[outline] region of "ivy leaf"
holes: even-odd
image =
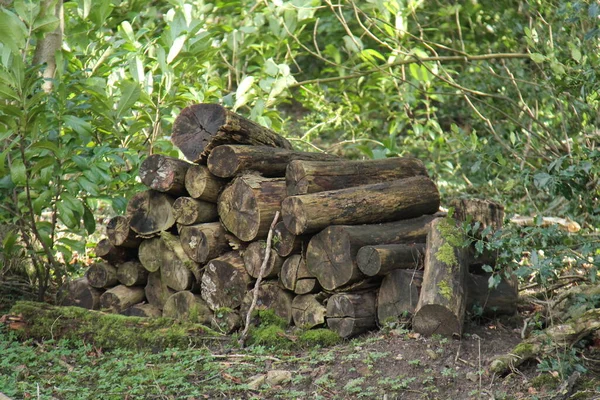
[[[124,81],[121,87],[121,92],[122,94],[117,106],[116,112],[117,118],[122,118],[125,113],[130,110],[133,105],[137,102],[140,97],[141,93],[141,89],[138,84],[132,81]]]

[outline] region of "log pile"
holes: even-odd
[[[351,161],[325,154],[295,151],[285,138],[215,104],[198,104],[184,109],[174,123],[172,140],[190,162],[156,154],[149,156],[140,166],[139,177],[148,188],[129,199],[126,215],[112,218],[107,225],[107,237],[98,243],[95,254],[103,260],[90,266],[85,276],[62,287],[62,304],[146,317],[162,316],[207,324],[229,333],[241,327],[257,289],[257,309],[270,309],[290,324],[306,328],[326,326],[347,338],[378,327],[389,321],[413,321],[414,329],[425,334],[461,334],[466,307],[476,305],[489,312],[510,313],[516,311],[516,285],[505,281],[499,292],[487,288],[487,277],[470,267],[478,263],[457,241],[457,228],[439,211],[440,197],[436,185],[428,176],[423,163],[415,158]],[[464,202],[457,205],[459,219],[473,217],[484,226],[500,227],[503,209],[492,202]],[[277,212],[283,217],[274,227],[272,247],[267,249],[265,241]],[[254,284],[259,275],[267,251],[271,252],[258,288]]]

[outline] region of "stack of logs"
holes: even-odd
[[[171,140],[191,162],[156,154],[149,156],[140,167],[139,177],[148,188],[129,200],[126,215],[113,217],[107,224],[107,238],[97,243],[96,254],[104,260],[91,265],[84,277],[69,283],[62,289],[63,304],[108,310],[136,316],[162,316],[203,322],[228,333],[239,328],[253,300],[255,281],[262,270],[257,309],[271,309],[289,323],[306,328],[327,326],[344,337],[354,336],[389,321],[412,320],[415,330],[425,334],[461,334],[466,307],[478,305],[486,312],[515,313],[517,292],[515,282],[505,279],[497,289],[488,289],[488,278],[477,266],[493,264],[493,260],[474,260],[471,252],[458,249],[454,224],[439,211],[440,197],[422,162],[411,158],[390,158],[381,160],[351,161],[327,154],[294,151],[286,139],[218,105],[200,104],[185,108],[175,122]],[[466,220],[469,216],[494,230],[502,227],[503,207],[487,201],[464,201],[455,203],[457,220]],[[265,239],[272,228],[273,236],[268,263],[263,265],[267,249]],[[272,227],[277,211],[283,218]]]

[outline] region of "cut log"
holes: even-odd
[[[76,279],[72,280],[62,285],[57,294],[58,304],[64,306],[73,306],[96,310],[100,308],[100,302],[99,300],[103,290],[91,286],[86,277]]]
[[[307,250],[306,262],[308,270],[316,277],[323,288],[327,290],[335,290],[364,278],[357,266],[355,261],[357,253],[361,247],[369,245],[407,243],[425,243],[430,222],[439,216],[435,215],[427,215],[412,219],[388,223],[369,225],[331,226],[316,235],[310,240]]]
[[[226,178],[232,177],[242,172],[249,171],[255,171],[266,177],[285,177],[287,165],[294,160],[320,161],[325,162],[340,161],[339,157],[323,153],[303,152],[267,146],[226,145],[222,145],[213,149],[207,161],[207,165],[211,173],[217,177]]]
[[[433,181],[424,175],[409,178],[386,182],[324,192],[289,197],[282,201],[281,208],[283,221],[290,232],[297,235],[304,233],[315,232],[331,225],[342,224],[365,224],[399,220],[416,217],[425,214],[433,214],[438,210],[440,203],[439,193]]]
[[[276,315],[280,317],[289,325],[292,321],[292,305],[293,295],[283,289],[275,282],[264,281],[259,287],[259,292],[256,305],[255,310],[272,310]],[[245,295],[240,308],[241,315],[245,317],[247,314],[254,297],[254,288]]]
[[[326,308],[323,303],[329,296],[323,293],[313,294],[299,295],[295,297],[292,302],[292,314],[294,325],[305,329],[309,329],[320,326],[325,325]]]
[[[146,284],[149,271],[143,267],[143,265],[138,261],[130,261],[119,265],[117,269],[117,277],[120,283],[126,286],[137,286]]]
[[[330,329],[337,333],[340,337],[345,338],[352,337],[377,327],[376,314],[376,293],[372,292],[364,292],[362,293],[344,293],[336,294],[329,298],[327,302],[327,324]]]
[[[99,288],[108,288],[119,284],[117,276],[117,271],[115,267],[107,263],[99,262],[91,265],[87,270],[85,275],[89,283],[92,287]]]
[[[197,200],[190,197],[178,197],[173,204],[173,213],[176,223],[183,225],[190,225],[218,221],[218,216],[216,204],[200,200]]]
[[[129,219],[125,216],[116,216],[110,219],[106,227],[107,235],[108,239],[113,246],[118,246],[128,248],[138,248],[142,240],[130,227]]]
[[[162,280],[160,271],[156,271],[149,274],[147,283],[145,287],[145,295],[148,303],[162,310],[167,300],[175,291],[167,286]]]
[[[280,209],[281,201],[286,197],[285,182],[283,178],[264,178],[258,175],[250,174],[238,177],[227,187],[223,190],[218,202],[218,211],[224,226],[239,239],[243,241],[250,241],[265,238],[269,230],[275,214]]]
[[[187,171],[185,179],[185,184],[187,191],[192,198],[209,202],[216,203],[218,199],[218,196],[228,181],[216,177],[210,173],[206,166],[194,164]]]
[[[232,249],[230,245],[233,236],[227,233],[227,232],[220,222],[216,222],[187,226],[182,226],[180,230],[180,241],[184,251],[195,262],[203,264],[214,258]]]
[[[192,164],[176,158],[158,154],[154,154],[147,157],[140,166],[139,171],[140,178],[145,185],[151,189],[161,192],[165,192],[175,196],[187,195],[185,184],[185,176],[188,169]]]
[[[305,251],[311,236],[306,235],[298,236],[291,233],[285,226],[285,222],[281,221],[275,225],[273,232],[273,244],[272,246],[279,256],[286,257],[294,253],[303,253]]]
[[[197,323],[208,324],[212,321],[213,314],[204,300],[200,296],[196,295],[189,291],[182,291],[174,294],[169,297],[166,302],[163,309],[163,317],[192,322]]]
[[[306,294],[319,291],[320,286],[315,277],[308,270],[304,258],[300,255],[292,255],[283,262],[280,274],[280,280],[284,288],[285,288],[297,294]]]
[[[122,247],[118,247],[111,244],[109,240],[105,238],[100,240],[97,244],[95,248],[96,256],[101,258],[114,265],[125,262],[135,257],[135,252],[130,249]]]
[[[409,324],[411,320],[418,302],[420,289],[422,283],[423,271],[397,269],[391,271],[383,280],[378,293],[377,302],[377,316],[380,327],[392,322],[399,322],[403,324]]]
[[[128,316],[140,317],[151,318],[157,318],[162,316],[162,311],[157,307],[151,304],[145,303],[143,304],[137,304],[130,307],[123,311],[122,314]]]
[[[234,310],[226,308],[223,308],[215,310],[213,319],[211,321],[211,327],[220,332],[227,334],[231,333],[240,328],[242,324],[242,320],[238,312]]]
[[[367,276],[384,276],[393,270],[402,269],[423,269],[425,249],[425,244],[400,244],[378,245],[371,245],[362,247],[358,252],[356,258],[357,266],[362,273]]]
[[[436,333],[444,336],[461,335],[467,301],[466,275],[468,271],[468,266],[464,261],[463,253],[459,246],[465,241],[462,232],[455,224],[452,218],[443,218],[432,221],[428,237],[424,275],[419,302],[413,320],[413,328],[415,332],[428,336]]]
[[[161,277],[167,286],[177,291],[191,290],[195,282],[200,282],[202,273],[199,265],[189,258],[183,249],[178,237],[166,232],[161,232],[161,239],[164,243],[164,250],[162,254]]]
[[[472,311],[479,315],[487,316],[508,315],[513,315],[517,312],[518,294],[518,281],[516,275],[512,275],[509,279],[503,276],[496,288],[490,288],[488,283],[490,275],[484,275],[468,274],[466,282],[467,282],[468,293],[467,310]]]
[[[243,258],[246,270],[251,277],[257,279],[265,256],[266,242],[261,240],[261,241],[252,242],[243,252]],[[271,253],[262,278],[267,279],[272,278],[276,278],[278,275],[285,260],[277,254],[272,248]]]
[[[239,144],[262,145],[287,149],[292,149],[291,143],[273,131],[241,116],[217,104],[195,104],[182,110],[174,122],[171,138],[174,145],[180,149],[187,159],[193,162],[205,161],[213,148],[225,144]]]
[[[240,306],[245,294],[250,287],[251,282],[251,278],[247,273],[245,269],[243,260],[238,251],[234,251],[225,254],[218,258],[211,260],[207,265],[202,278],[201,293],[202,297],[208,304],[211,310],[215,311],[220,308],[227,308],[234,309]]]
[[[387,159],[357,161],[341,160],[334,163],[318,161],[292,161],[287,168],[286,174],[287,190],[289,196],[334,190],[407,178],[415,176],[427,176],[427,172],[422,162],[414,158],[385,158]]]
[[[159,238],[150,238],[152,239],[145,240],[141,243],[139,248],[138,255],[139,260],[143,267],[150,272],[154,272],[159,270],[162,264],[162,255],[165,250],[164,242]]]
[[[129,287],[122,285],[118,285],[104,292],[100,298],[100,304],[102,309],[108,309],[115,313],[119,313],[135,304],[143,301],[145,297],[144,289],[141,287]]]
[[[127,208],[127,213],[130,220],[131,229],[141,235],[149,236],[158,232],[167,230],[173,226],[175,222],[173,215],[172,205],[174,201],[172,197],[166,194],[152,190],[147,190],[136,194],[130,199]]]

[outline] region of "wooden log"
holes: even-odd
[[[185,178],[185,185],[190,197],[200,200],[215,203],[217,204],[218,196],[228,181],[216,177],[210,173],[206,166],[194,164],[187,171]]]
[[[275,282],[264,281],[259,287],[259,292],[256,305],[255,310],[272,310],[276,315],[280,317],[289,325],[292,321],[292,305],[293,295],[289,292],[284,290]],[[240,313],[245,318],[252,302],[254,295],[254,288],[251,291],[247,292],[243,299],[240,309]]]
[[[118,246],[128,248],[138,248],[142,240],[130,227],[129,219],[125,216],[115,216],[108,221],[106,228],[108,239],[112,245],[118,247]]]
[[[169,230],[175,223],[172,207],[174,199],[167,194],[151,190],[147,190],[136,194],[130,199],[127,208],[127,214],[130,220],[131,229],[138,234],[148,236],[159,232]]]
[[[144,289],[141,287],[129,287],[122,285],[118,285],[104,292],[100,298],[100,304],[102,309],[108,309],[115,313],[119,313],[135,304],[143,301],[145,297]]]
[[[292,149],[291,143],[273,131],[241,116],[217,104],[195,104],[182,110],[173,125],[171,140],[175,146],[179,148],[188,160],[195,162],[205,161],[213,148],[225,144],[239,144],[262,145],[287,149]]]
[[[218,220],[218,213],[216,204],[200,200],[197,200],[190,197],[178,197],[173,204],[173,214],[176,223],[183,225],[190,225],[202,223],[213,222]]]
[[[177,291],[191,290],[195,282],[200,282],[202,273],[199,265],[189,258],[183,249],[178,237],[167,232],[161,232],[161,239],[164,244],[164,250],[162,254],[161,278],[167,286]]]
[[[120,283],[126,286],[133,286],[146,285],[149,271],[143,267],[143,265],[138,261],[128,261],[128,262],[118,265],[117,272],[117,277]]]
[[[110,263],[114,265],[125,262],[135,257],[135,252],[130,249],[122,247],[117,247],[110,243],[109,239],[105,238],[99,241],[96,246],[95,249],[96,256],[101,258]]]
[[[71,306],[80,307],[88,309],[97,310],[100,308],[100,297],[104,290],[92,287],[85,276],[81,278],[75,279],[68,282],[61,286],[57,294],[58,304],[64,306]]]
[[[151,189],[161,192],[168,193],[175,196],[179,196],[186,195],[185,178],[187,170],[192,164],[176,158],[158,154],[154,154],[147,157],[140,166],[139,171],[140,178],[145,185]]]
[[[323,293],[311,294],[299,295],[295,297],[292,302],[292,314],[294,325],[305,329],[309,329],[320,326],[325,325],[326,308],[323,303],[329,296]]]
[[[416,176],[427,176],[427,172],[422,162],[415,158],[385,158],[387,159],[357,161],[341,160],[334,163],[319,161],[291,161],[286,172],[287,193],[291,196],[340,189],[401,179]]]
[[[281,204],[282,219],[290,232],[297,235],[305,233],[315,232],[331,225],[344,224],[365,224],[399,220],[417,217],[424,214],[433,214],[438,210],[440,203],[439,193],[434,183],[427,176],[418,176],[409,178],[386,182],[324,192],[288,197]]]
[[[360,248],[367,245],[407,243],[422,243],[426,241],[429,223],[439,215],[427,215],[412,219],[388,223],[368,225],[350,225],[332,226],[325,229],[310,240],[307,250],[306,261],[308,270],[316,277],[323,288],[327,290],[335,290],[364,278],[356,264],[356,256]]]
[[[341,338],[348,338],[376,328],[376,292],[368,292],[359,293],[343,293],[335,294],[327,300],[327,324],[330,329],[337,333]]]
[[[115,267],[107,263],[102,262],[98,262],[91,265],[86,271],[85,275],[89,283],[92,287],[99,288],[108,288],[113,286],[118,285],[117,271]]]
[[[208,223],[186,226],[182,226],[179,231],[180,235],[180,241],[184,251],[195,262],[203,264],[214,258],[232,249],[230,243],[232,242],[233,236],[227,233],[227,232],[220,222]]]
[[[139,260],[143,267],[150,272],[154,272],[159,270],[162,265],[162,255],[165,250],[164,242],[159,237],[155,237],[144,241],[140,245],[138,255]]]
[[[202,297],[208,304],[211,310],[215,311],[220,308],[229,308],[234,309],[240,306],[245,294],[250,287],[251,282],[251,278],[247,273],[245,269],[243,260],[238,251],[234,251],[225,254],[218,258],[212,260],[207,264],[206,269],[202,277],[201,292]]]
[[[425,244],[417,243],[411,244],[370,245],[360,248],[356,257],[356,262],[359,269],[365,276],[383,276],[396,269],[423,269],[425,249]]]
[[[294,253],[302,253],[305,251],[311,236],[305,235],[298,236],[291,233],[285,226],[285,222],[281,221],[275,225],[273,232],[273,244],[272,246],[279,256],[286,257]]]
[[[266,241],[261,240],[261,241],[252,242],[243,252],[243,259],[246,270],[251,277],[257,279],[265,257]],[[272,278],[276,278],[278,275],[285,260],[277,254],[272,248],[271,253],[262,278],[267,279]]]
[[[304,258],[300,255],[292,255],[283,262],[280,274],[280,280],[284,288],[285,288],[297,294],[306,294],[319,291],[320,286],[315,276],[308,271]]]
[[[420,297],[413,320],[413,328],[415,332],[428,336],[438,334],[446,336],[461,335],[467,301],[466,275],[469,267],[464,262],[462,251],[459,246],[464,242],[462,231],[455,225],[455,221],[450,218],[441,218],[431,222],[427,243],[424,274]]]
[[[300,160],[330,162],[340,160],[339,157],[323,153],[307,152],[303,152],[267,146],[226,145],[222,145],[213,149],[207,161],[207,165],[211,173],[218,177],[225,178],[229,178],[246,171],[255,171],[266,177],[285,177],[287,165],[294,160]]]
[[[189,291],[180,291],[170,296],[165,303],[163,310],[163,317],[187,321],[195,323],[210,324],[213,314],[204,300],[198,295],[196,295]]]
[[[211,321],[211,327],[216,330],[226,334],[232,333],[238,329],[242,326],[242,320],[240,316],[238,311],[227,308],[221,308],[214,311],[214,316]]]
[[[218,202],[218,211],[224,226],[239,239],[243,241],[251,241],[266,237],[275,214],[280,209],[281,201],[286,197],[285,182],[283,178],[264,178],[258,175],[248,174],[237,178],[223,190]]]
[[[378,292],[377,303],[377,317],[379,325],[383,326],[391,322],[399,322],[403,324],[409,324],[413,315],[419,299],[419,295],[423,277],[423,272],[414,270],[397,269],[391,271],[383,280],[380,288]]]
[[[157,307],[151,304],[145,303],[141,304],[136,304],[124,310],[121,314],[128,316],[140,317],[151,318],[157,318],[162,316],[162,311]]]
[[[468,274],[466,282],[468,290],[467,303],[467,310],[472,311],[476,314],[486,316],[513,315],[517,312],[518,294],[518,281],[516,275],[512,275],[509,279],[502,275],[500,282],[497,287],[490,288],[488,283],[490,276],[489,274],[484,275]]]
[[[162,310],[167,300],[175,291],[167,286],[162,280],[160,270],[155,272],[151,272],[148,277],[147,283],[144,290],[146,298],[148,303]]]

